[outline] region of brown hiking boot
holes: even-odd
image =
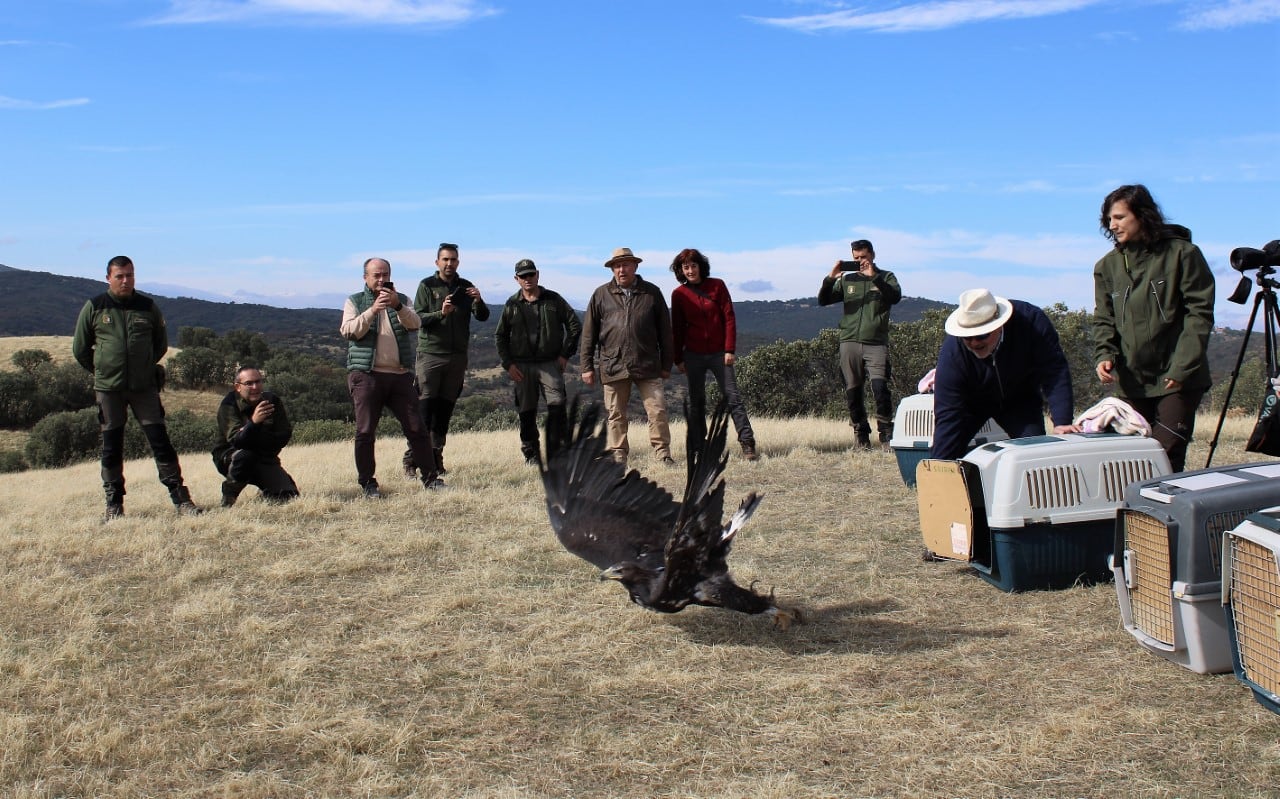
[[[741,442],[742,455],[745,460],[750,461],[756,461],[758,458],[755,442],[751,440]]]

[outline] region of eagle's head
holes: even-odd
[[[647,605],[652,592],[653,584],[661,575],[662,569],[649,569],[631,561],[622,561],[600,572],[600,580],[615,580],[621,583],[628,591],[632,601],[641,605]]]

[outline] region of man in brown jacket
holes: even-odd
[[[675,466],[670,449],[671,440],[663,383],[670,375],[673,363],[673,339],[669,311],[661,289],[637,276],[640,259],[626,247],[616,249],[605,264],[613,273],[613,279],[595,290],[585,311],[579,352],[583,383],[592,387],[598,379],[602,386],[608,419],[607,445],[616,461],[625,463],[629,451],[627,410],[633,382],[641,398],[648,418],[650,441],[655,456],[665,465]]]

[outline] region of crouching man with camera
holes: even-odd
[[[265,391],[263,374],[258,368],[246,366],[236,370],[233,390],[225,396],[216,414],[220,438],[212,453],[216,469],[226,478],[222,486],[222,507],[231,507],[247,485],[256,485],[268,502],[286,502],[299,496],[296,483],[281,465],[279,453],[290,441],[293,430],[282,400],[273,393]]]
[[[878,437],[882,448],[887,448],[892,435],[893,412],[889,386],[888,337],[891,307],[902,299],[902,290],[893,272],[877,268],[874,249],[868,240],[851,241],[852,261],[838,261],[823,280],[818,295],[819,304],[823,306],[843,302],[843,314],[839,323],[840,365],[845,384],[845,394],[852,425],[855,429],[857,449],[870,449],[870,428],[864,400],[864,381],[869,378],[875,403]]]

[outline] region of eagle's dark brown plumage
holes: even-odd
[[[682,503],[660,486],[607,457],[600,407],[594,403],[579,413],[575,399],[570,445],[549,457],[541,471],[551,525],[564,548],[601,569],[601,579],[616,579],[626,587],[633,602],[660,612],[677,612],[690,604],[722,607],[750,614],[766,613],[783,629],[799,619],[798,611],[778,607],[773,598],[735,584],[726,561],[733,539],[762,499],[754,491],[744,498],[728,524],[722,525],[728,415],[723,399],[714,413],[704,442],[689,441],[688,471]]]

